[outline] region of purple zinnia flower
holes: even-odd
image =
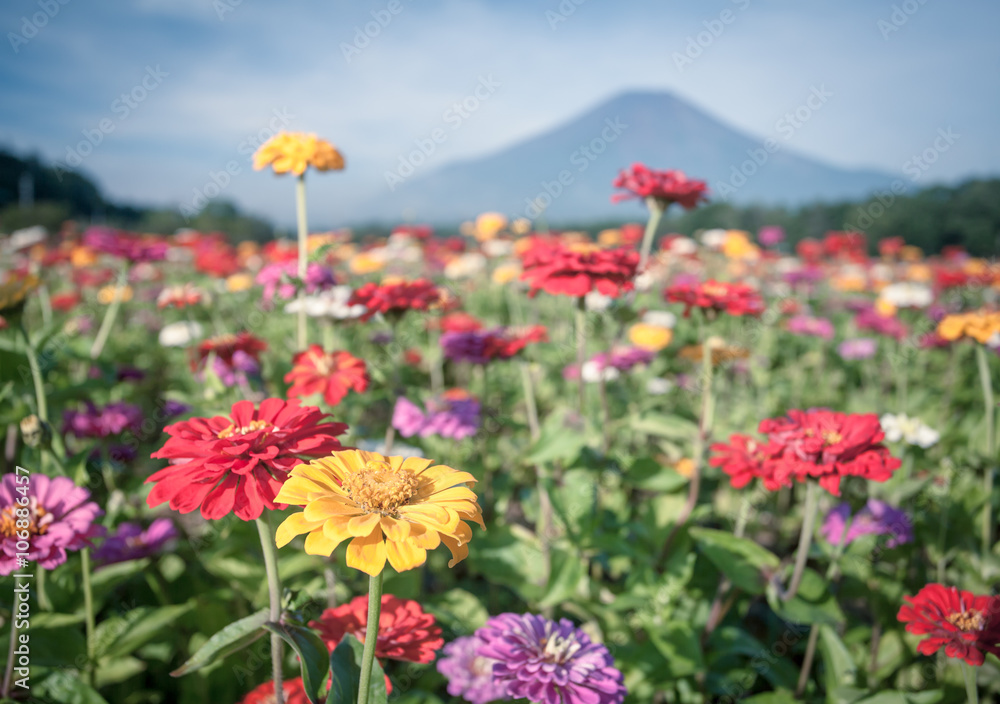
[[[213,370],[225,386],[232,387],[238,383],[242,384],[247,382],[247,376],[257,376],[260,372],[260,364],[253,356],[241,350],[236,350],[232,356],[232,364],[227,364],[225,360],[217,355],[213,362]]]
[[[788,331],[797,335],[812,336],[827,340],[832,339],[835,333],[834,326],[828,319],[806,315],[798,315],[789,319],[787,325]]]
[[[296,295],[296,281],[298,277],[298,263],[297,259],[287,261],[268,264],[258,272],[255,282],[264,286],[263,296],[264,302],[271,303],[276,293],[283,300],[293,299]],[[332,271],[316,262],[307,263],[304,285],[306,294],[311,294],[332,288],[336,283]]]
[[[442,335],[440,341],[445,358],[455,362],[468,361],[475,364],[485,364],[490,360],[486,355],[486,345],[488,337],[488,333],[473,331],[465,332],[449,332]]]
[[[115,533],[107,537],[103,544],[94,552],[95,562],[105,565],[138,559],[149,556],[161,550],[170,541],[177,537],[178,533],[173,523],[169,518],[162,517],[155,519],[146,530],[139,523],[125,522],[119,525]]]
[[[847,360],[859,360],[868,359],[874,356],[877,350],[877,342],[871,338],[855,338],[844,341],[838,345],[838,352],[842,359]]]
[[[827,515],[820,532],[827,541],[836,546],[843,540],[846,546],[863,535],[886,535],[890,536],[885,546],[891,548],[913,541],[913,525],[905,512],[877,499],[869,499],[865,506],[856,514],[851,522],[844,539],[844,529],[851,514],[850,504],[842,502]]]
[[[105,528],[93,522],[104,512],[90,498],[90,491],[75,485],[68,477],[50,477],[35,472],[30,475],[5,474],[0,482],[0,575],[10,575],[18,569],[17,553],[27,553],[27,560],[47,570],[53,569],[67,560],[67,550],[78,550],[91,544],[89,539],[103,534]],[[27,529],[17,527],[16,520],[28,520]],[[17,533],[24,530],[28,532],[27,541],[20,540]],[[26,550],[17,548],[19,541],[22,548],[28,543]]]
[[[121,433],[127,429],[137,432],[141,425],[143,418],[142,410],[137,406],[124,402],[115,402],[101,408],[88,401],[86,410],[82,411],[64,410],[64,432],[70,433],[79,438],[103,438]]]
[[[428,402],[426,412],[404,397],[399,398],[394,409],[392,424],[404,438],[418,435],[425,437],[436,435],[445,438],[459,440],[475,435],[478,429],[480,420],[480,405],[478,401],[460,391],[453,391]]]
[[[613,666],[613,659],[606,646],[591,641],[588,635],[565,618],[557,622],[539,615],[504,613],[490,619],[475,634],[485,643],[478,651],[479,655],[497,660],[492,673],[493,681],[504,686],[510,698],[525,698],[532,702],[550,704],[621,704],[626,693],[621,672]]]
[[[474,635],[461,637],[443,647],[443,656],[439,658],[436,666],[439,672],[450,680],[446,689],[451,696],[459,696],[473,704],[487,704],[494,701],[507,699],[506,686],[493,680],[492,671],[496,661],[479,655],[478,651],[485,643]]]
[[[191,406],[179,401],[168,399],[164,401],[162,409],[163,413],[168,417],[175,417],[187,413],[191,408]]]

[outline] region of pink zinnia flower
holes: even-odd
[[[50,478],[41,474],[23,475],[5,474],[0,482],[0,575],[10,575],[18,569],[17,553],[27,553],[27,560],[47,570],[53,569],[67,560],[67,551],[81,549],[90,545],[90,539],[103,534],[104,528],[93,521],[104,512],[90,498],[90,491],[75,485],[68,477]],[[27,520],[27,528],[17,525],[17,520]]]

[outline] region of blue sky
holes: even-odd
[[[555,125],[621,91],[638,88],[670,90],[740,130],[762,137],[772,135],[781,116],[803,103],[813,86],[824,86],[833,96],[795,135],[788,148],[840,165],[901,173],[908,159],[933,145],[938,129],[951,129],[960,136],[925,175],[928,182],[1000,173],[1000,133],[994,126],[999,109],[1000,3],[983,0],[787,0],[627,1],[595,0],[487,1],[465,0],[288,1],[242,0],[4,0],[0,17],[6,40],[0,47],[0,145],[63,162],[83,140],[98,141],[80,163],[112,199],[189,207],[196,193],[231,166],[223,194],[246,208],[284,223],[292,221],[292,183],[249,170],[249,147],[273,125],[320,133],[343,150],[349,169],[312,180],[310,211],[316,223],[337,224],[339,201],[365,197],[384,185],[383,173],[443,121],[445,110],[471,93],[484,76],[500,85],[437,149],[423,169],[494,150]]]

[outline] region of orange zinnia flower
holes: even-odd
[[[362,394],[368,387],[370,380],[364,361],[353,356],[345,351],[325,352],[320,345],[312,345],[306,350],[293,356],[293,368],[284,378],[285,382],[292,383],[287,395],[291,397],[304,397],[316,393],[322,393],[325,402],[331,406],[337,405],[351,389]]]
[[[281,131],[263,144],[254,154],[254,170],[261,170],[270,165],[276,174],[293,173],[301,177],[310,166],[318,171],[341,170],[345,167],[343,156],[332,144],[312,134]]]
[[[467,520],[476,522],[485,529],[476,496],[468,486],[477,481],[471,474],[421,458],[386,457],[378,453],[347,449],[293,468],[275,501],[305,507],[303,512],[290,515],[276,530],[276,545],[281,548],[298,535],[306,534],[305,549],[306,554],[329,556],[344,540],[350,540],[346,553],[347,565],[374,576],[381,573],[387,561],[399,572],[425,564],[427,551],[444,543],[453,554],[448,566],[454,566],[468,555],[468,543],[472,536]]]

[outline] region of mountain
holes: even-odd
[[[533,199],[551,200],[545,215],[551,221],[577,221],[605,217],[640,217],[642,205],[612,205],[612,179],[623,169],[637,161],[658,169],[674,168],[708,182],[715,200],[726,200],[736,204],[756,203],[798,205],[809,201],[859,199],[880,187],[888,187],[897,177],[876,171],[842,169],[796,153],[786,143],[796,127],[779,123],[770,141],[742,133],[668,92],[628,92],[613,98],[574,119],[488,156],[456,162],[396,183],[392,192],[385,190],[359,209],[366,215],[391,220],[404,217],[433,222],[451,221],[489,210],[530,217],[537,215]]]

